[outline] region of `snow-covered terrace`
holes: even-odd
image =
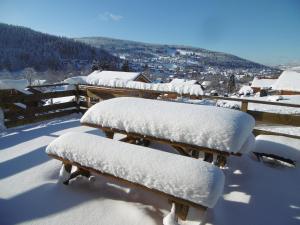
[[[73,115],[60,119],[9,129],[0,135],[0,224],[6,225],[15,224],[70,224],[133,225],[147,225],[162,224],[162,218],[170,211],[170,205],[161,197],[130,186],[124,186],[96,175],[96,182],[89,182],[83,179],[76,179],[68,187],[57,182],[60,164],[57,160],[50,159],[45,153],[45,147],[53,140],[60,135],[70,131],[84,132],[104,136],[99,130],[93,128],[81,126],[79,122],[80,115]],[[202,224],[211,225],[241,225],[266,224],[279,225],[286,224],[300,224],[300,197],[299,193],[300,187],[300,169],[263,163],[257,161],[251,153],[239,157],[228,157],[228,167],[223,169],[226,178],[223,196],[214,208],[207,211],[206,221]],[[158,151],[175,151],[169,147],[155,143],[150,146]]]

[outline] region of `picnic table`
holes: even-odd
[[[240,111],[212,106],[190,104],[130,97],[122,97],[103,101],[98,103],[93,106],[85,113],[81,119],[81,124],[101,129],[105,133],[108,138],[113,138],[115,132],[127,135],[122,141],[133,143],[141,139],[146,146],[152,141],[156,141],[170,145],[176,149],[182,155],[198,158],[200,152],[205,153],[204,161],[212,161],[213,155],[218,166],[224,166],[229,155],[240,155],[251,150],[254,144],[254,137],[252,133],[255,123],[254,117]]]

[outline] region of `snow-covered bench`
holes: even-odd
[[[199,151],[211,153],[215,153],[223,160],[219,165],[224,164],[228,155],[232,154],[239,155],[251,150],[254,144],[254,138],[252,131],[255,124],[254,118],[246,113],[234,110],[210,106],[189,104],[146,99],[130,97],[123,97],[103,101],[94,105],[85,113],[81,119],[81,124],[102,129],[106,133],[108,137],[112,138],[115,132],[122,133],[134,138],[142,138],[148,140],[154,140],[169,144],[176,148],[179,152],[185,155],[192,155],[196,156]]]
[[[288,137],[273,135],[258,135],[256,138],[255,142],[255,146],[253,152],[258,158],[265,157],[276,159],[281,161],[286,162],[295,166],[299,166],[300,164],[300,140]]]
[[[50,156],[63,162],[64,166],[62,168],[68,175],[64,174],[64,183],[68,184],[69,180],[79,175],[90,177],[90,172],[110,177],[119,182],[123,182],[140,187],[148,191],[154,192],[159,194],[173,202],[182,209],[177,214],[180,218],[185,219],[187,215],[189,206],[201,210],[214,207],[219,197],[222,195],[224,183],[224,173],[218,168],[209,163],[192,158],[155,150],[145,147],[126,143],[90,134],[70,132],[59,137],[50,143],[46,149],[46,153]],[[78,167],[77,171],[71,174],[72,165]]]

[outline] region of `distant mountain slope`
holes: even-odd
[[[6,69],[10,71],[15,71],[23,69],[27,67],[31,67],[38,71],[49,70],[63,70],[67,68],[74,67],[71,69],[76,69],[76,67],[91,64],[93,60],[104,60],[106,61],[119,60],[104,50],[93,47],[89,45],[66,38],[46,34],[32,30],[28,28],[0,23],[0,70]]]
[[[132,41],[122,40],[103,37],[84,37],[74,39],[95,47],[104,49],[114,54],[122,57],[123,55],[130,59],[135,58],[137,59],[141,57],[155,58],[160,57],[175,55],[181,55],[183,59],[187,59],[192,58],[193,62],[200,66],[205,67],[209,66],[230,69],[249,69],[253,68],[258,69],[271,69],[264,65],[247,60],[233,55],[220,52],[216,52],[200,48],[191,47],[178,45],[169,45],[151,44]]]

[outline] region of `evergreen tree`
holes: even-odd
[[[235,79],[235,75],[233,74],[231,75],[230,75],[228,83],[228,93],[233,93],[236,89]]]
[[[121,71],[128,72],[130,72],[130,69],[128,60],[125,60],[121,68]]]

